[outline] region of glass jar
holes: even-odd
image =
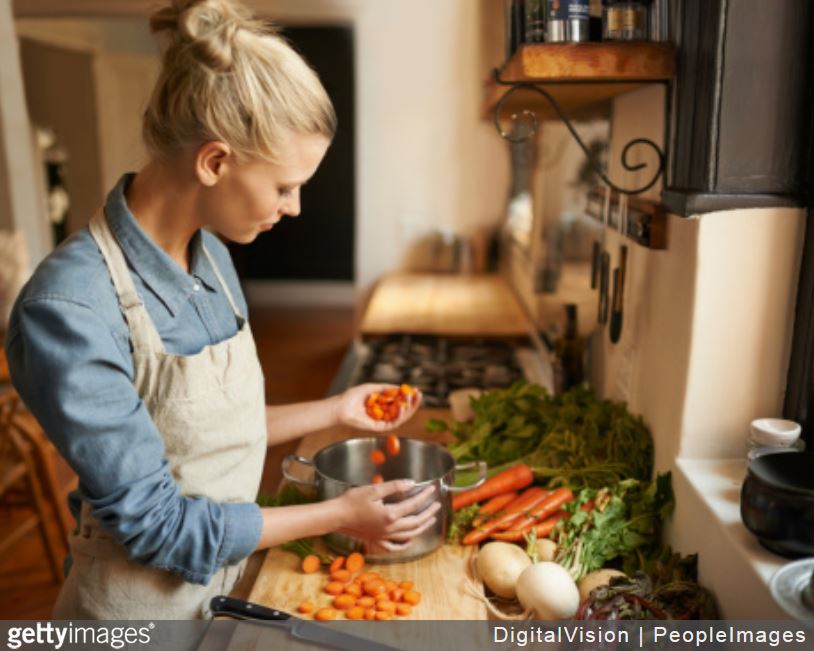
[[[545,34],[546,0],[526,0],[525,5],[525,42],[530,43],[541,43],[545,41]]]
[[[622,14],[621,18],[622,24],[622,33],[621,40],[627,41],[644,40],[647,38],[648,19],[648,13],[647,6],[644,2],[638,1],[620,3]]]
[[[602,40],[611,41],[622,40],[622,6],[613,0],[606,0],[603,4],[602,27]]]
[[[805,448],[805,442],[800,438],[801,428],[798,423],[788,420],[767,418],[752,420],[747,446],[747,460],[750,461],[762,455],[786,452],[802,452]]]

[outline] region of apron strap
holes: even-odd
[[[245,317],[241,314],[225,281],[220,272],[218,267],[206,246],[202,243],[203,250],[211,266],[213,271],[219,282],[234,313],[241,319],[245,321]]]
[[[163,342],[136,289],[129,269],[122,251],[109,227],[103,211],[99,210],[90,221],[89,228],[91,234],[97,243],[109,270],[123,314],[128,325],[134,349],[164,352]]]

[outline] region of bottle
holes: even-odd
[[[767,454],[804,451],[805,443],[800,437],[801,429],[799,424],[794,421],[770,418],[753,420],[750,427],[750,433],[747,443],[747,459],[750,463],[754,459]]]
[[[546,0],[526,0],[525,7],[525,41],[529,43],[541,43],[545,41],[545,34]]]
[[[506,49],[506,60],[510,59],[521,45],[525,42],[526,38],[525,18],[526,10],[526,4],[525,0],[505,0]]]
[[[563,335],[557,342],[555,350],[560,377],[560,391],[563,392],[582,383],[584,379],[584,365],[585,343],[578,333],[577,305],[573,304],[565,304],[566,316],[566,326]]]
[[[628,1],[620,3],[622,14],[621,18],[622,22],[622,31],[621,40],[630,41],[644,40],[647,38],[648,20],[648,12],[647,5],[641,1]]]
[[[603,0],[603,27],[602,36],[603,40],[610,41],[622,40],[622,6],[614,0]]]

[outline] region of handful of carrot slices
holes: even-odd
[[[421,594],[415,590],[412,582],[408,581],[397,582],[387,579],[376,572],[363,571],[365,560],[362,554],[355,552],[345,557],[338,557],[330,564],[328,580],[323,588],[323,592],[330,600],[329,605],[318,608],[314,601],[306,600],[297,609],[303,615],[313,614],[315,620],[333,620],[342,612],[347,620],[386,620],[395,617],[408,617],[421,600]],[[316,556],[306,556],[302,562],[302,570],[307,573],[313,573],[319,570],[321,560]]]
[[[488,538],[496,540],[521,542],[532,530],[539,539],[550,534],[557,522],[565,516],[562,507],[575,498],[570,488],[560,488],[550,491],[537,486],[531,486],[534,478],[531,470],[526,464],[518,464],[485,481],[481,486],[459,494],[453,500],[453,509],[458,510],[467,506],[483,502],[473,523],[473,528],[462,540],[463,544],[476,544]]]
[[[405,406],[414,406],[418,400],[418,394],[416,389],[407,384],[403,384],[399,387],[388,388],[382,391],[369,394],[365,400],[366,413],[372,419],[377,421],[392,422],[397,420]]]

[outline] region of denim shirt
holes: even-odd
[[[162,438],[134,386],[134,372],[129,333],[105,261],[87,227],[70,237],[40,264],[16,301],[8,328],[6,350],[13,384],[48,436],[79,477],[79,487],[69,498],[72,513],[78,521],[80,500],[85,500],[113,538],[123,545],[131,558],[145,565],[169,569],[190,582],[205,584],[224,565],[237,563],[256,549],[263,523],[258,505],[251,503],[217,503],[203,497],[181,495],[166,458]],[[242,316],[235,315],[201,247],[210,251],[242,314],[246,315],[246,304],[228,250],[214,235],[200,230],[190,243],[190,274],[186,272],[146,236],[128,208],[124,194],[133,175],[125,175],[107,197],[105,213],[111,229],[123,251],[137,288],[169,354],[190,355],[237,334]]]

